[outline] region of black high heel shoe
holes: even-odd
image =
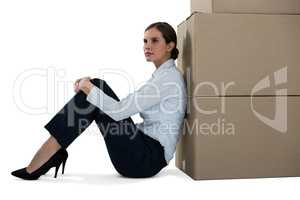
[[[55,173],[54,177],[56,178],[57,177],[57,173],[61,164],[62,164],[62,174],[64,174],[64,170],[68,155],[67,151],[65,149],[61,148],[45,163],[39,168],[33,172],[32,173],[28,173],[26,169],[26,167],[15,171],[11,172],[11,175],[27,180],[36,180],[42,175],[46,174],[50,169],[50,168],[55,167]]]

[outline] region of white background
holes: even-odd
[[[49,136],[48,132],[42,127],[74,94],[72,86],[75,79],[83,76],[102,77],[110,84],[120,98],[124,97],[145,81],[155,69],[154,65],[145,61],[142,49],[144,29],[150,24],[157,21],[167,21],[176,29],[178,24],[190,15],[190,5],[189,0],[130,0],[126,1],[118,0],[102,1],[90,0],[80,1],[54,0],[50,1],[34,0],[21,1],[11,0],[0,0],[0,49],[1,83],[1,126],[0,199],[14,198],[39,199],[73,198],[84,199],[130,198],[134,199],[177,198],[218,199],[222,198],[239,199],[269,198],[284,199],[299,199],[299,194],[297,190],[300,182],[299,178],[238,179],[230,180],[194,181],[175,167],[174,160],[156,176],[148,179],[131,179],[120,177],[114,169],[108,156],[103,139],[94,123],[68,148],[69,158],[66,167],[66,174],[55,179],[52,177],[54,169],[37,181],[23,181],[11,176],[10,171],[27,166],[36,151]],[[124,79],[114,73],[100,73],[107,69],[115,72],[120,70],[128,79]],[[141,118],[137,114],[133,118],[135,122],[139,122]]]

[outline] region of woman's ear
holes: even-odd
[[[174,47],[175,49],[175,43],[172,41],[166,45],[169,47],[167,47],[169,52],[171,52]]]

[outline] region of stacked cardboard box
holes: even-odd
[[[191,11],[193,12],[197,11],[207,13],[248,13],[253,14],[257,13],[266,14],[300,14],[300,0],[191,0]]]
[[[184,123],[182,136],[176,148],[176,166],[194,179],[214,179],[267,177],[300,176],[300,82],[298,77],[300,73],[300,15],[296,15],[300,7],[290,6],[290,2],[298,2],[290,0],[280,3],[295,10],[295,15],[291,15],[292,9],[282,10],[276,14],[278,6],[273,9],[273,4],[263,4],[263,9],[256,7],[238,9],[241,4],[225,4],[225,2],[249,2],[254,0],[222,0],[225,10],[216,3],[221,1],[211,1],[221,13],[214,13],[214,9],[209,10],[213,13],[205,13],[195,12],[178,26],[178,46],[180,53],[177,65],[185,77],[189,97],[187,114]],[[265,11],[269,14],[255,14],[243,13],[237,14],[225,13],[231,7],[235,12],[252,11],[256,10]],[[197,9],[201,8],[199,2]],[[265,0],[259,2],[271,2]],[[279,13],[290,13],[288,15]]]

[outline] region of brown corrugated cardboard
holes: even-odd
[[[249,14],[211,14],[195,13],[178,26],[178,46],[180,53],[178,60],[178,66],[185,76],[187,83],[189,96],[207,96],[258,95],[286,95],[284,94],[276,94],[273,85],[286,84],[288,88],[287,95],[300,95],[300,88],[298,78],[300,71],[300,15],[271,15]],[[280,80],[275,78],[285,73],[287,80]]]
[[[190,97],[190,104],[191,108],[186,120],[183,134],[176,148],[176,166],[196,180],[209,179],[245,178],[268,177],[300,176],[300,125],[299,121],[300,117],[300,96],[291,97],[283,96],[271,96],[268,97]]]
[[[191,0],[191,12],[195,12],[195,11],[207,13],[250,13],[255,14],[253,13],[270,14],[300,14],[300,0]]]
[[[299,122],[300,114],[300,85],[298,79],[300,60],[300,15],[223,14],[207,14],[195,13],[178,26],[178,47],[180,52],[177,65],[184,75],[187,84],[189,97],[187,115],[183,129],[183,134],[176,148],[176,166],[196,180],[205,179],[247,178],[269,177],[300,176],[300,126]]]

